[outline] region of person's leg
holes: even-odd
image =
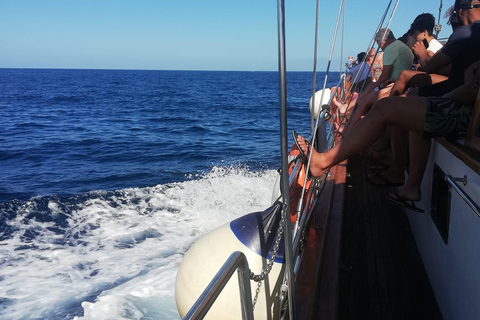
[[[404,187],[397,192],[398,197],[409,200],[416,201],[421,200],[421,184],[428,161],[431,144],[431,139],[425,139],[421,133],[410,132],[410,165],[409,174],[404,186]]]
[[[349,119],[346,132],[349,132],[362,118],[369,110],[373,104],[377,102],[378,96],[378,92],[373,90],[367,93],[361,93],[357,100],[357,102]]]
[[[390,97],[379,101],[372,109],[338,144],[328,151],[324,153],[319,153],[312,149],[312,158],[310,171],[313,176],[319,176],[323,174],[325,170],[337,164],[351,156],[363,150],[375,142],[380,136],[387,126],[397,126],[404,129],[422,134],[424,126],[427,102],[426,98],[420,98]],[[300,146],[305,153],[309,152],[304,138],[299,139]]]
[[[413,75],[413,73],[417,73],[417,71],[408,70],[404,70],[395,81],[394,85],[391,91],[391,96],[398,96],[404,93],[405,90],[408,82]]]
[[[379,173],[369,175],[369,179],[375,182],[378,182],[379,186],[383,181],[390,181],[394,183],[399,183],[404,181],[405,177],[404,171],[405,169],[405,160],[408,146],[409,132],[399,127],[389,127],[389,135],[391,142],[391,154],[387,163],[389,168]]]

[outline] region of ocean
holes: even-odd
[[[92,70],[0,69],[0,319],[179,319],[174,300],[174,286],[176,271],[184,253],[202,235],[244,214],[265,209],[271,204],[272,190],[280,163],[278,76],[277,72]],[[310,131],[310,114],[308,105],[312,89],[312,72],[288,72],[287,76],[288,128],[306,136]],[[338,72],[329,76],[328,86],[334,85],[338,79]],[[317,75],[323,85],[324,72]]]

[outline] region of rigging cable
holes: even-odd
[[[440,32],[442,29],[442,27],[440,23],[441,14],[443,5],[443,0],[440,0],[439,12],[437,25],[435,25],[436,38],[438,39],[438,36]]]
[[[341,14],[343,5],[345,0],[341,0],[337,17],[334,33],[330,50],[329,58],[326,71],[324,80],[323,89],[325,89],[328,78],[334,48]],[[310,143],[312,149],[314,146],[313,142],[316,141],[318,126],[319,128],[319,118],[323,119],[329,111],[328,109],[322,109],[322,111],[317,115],[314,128],[312,133],[312,137]],[[307,178],[303,180],[303,184],[301,196],[298,202],[297,208],[301,208],[303,205],[304,197],[306,188]],[[317,51],[317,45],[318,15],[319,1],[317,0],[316,31],[315,48],[315,52]],[[309,152],[308,157],[306,168],[306,173],[309,170],[312,156],[312,152]],[[315,110],[315,81],[313,84],[313,91],[312,100],[313,110]],[[316,74],[316,62],[317,58],[315,54],[314,61],[314,79],[316,79],[315,72]],[[323,101],[325,93],[325,90],[323,90],[320,97],[320,101]],[[325,137],[323,137],[325,141],[322,141],[322,149],[326,147],[326,141]],[[325,121],[321,123],[325,132]],[[314,112],[313,111],[312,116],[312,120],[313,122]],[[325,175],[328,174],[328,169],[325,173]]]
[[[319,9],[319,0],[317,0],[316,3],[316,14],[315,25],[314,46],[314,52],[313,67],[313,71],[312,92],[312,99],[313,106],[315,102],[316,82],[316,77],[317,59],[318,37],[318,31]],[[314,117],[312,113],[311,120],[311,131],[315,130],[314,129]]]
[[[400,0],[396,0],[396,2],[389,19],[385,28],[388,29],[390,25],[397,8]],[[376,35],[381,28],[379,27],[382,25],[387,13],[392,1],[393,0],[390,0],[390,1],[385,12],[383,18],[382,16],[381,22],[377,28],[377,32],[375,34],[371,43],[372,44],[375,39]],[[344,130],[344,132],[347,128],[350,122],[351,116],[350,116],[345,125]],[[385,40],[386,34],[385,32],[380,40],[380,44]],[[377,51],[375,55],[374,60],[378,54],[379,48],[380,50],[380,45],[377,46]],[[358,105],[354,105],[356,106],[353,106],[352,115],[356,110]],[[346,114],[350,106],[349,104],[346,109],[345,114]]]
[[[340,65],[339,72],[341,72],[343,68],[343,60],[344,42],[345,24],[345,1],[343,6],[342,23],[342,34],[341,41],[340,60]]]

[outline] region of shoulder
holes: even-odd
[[[472,44],[476,45],[480,40],[480,21],[477,21],[467,26],[462,26],[455,30],[449,38],[444,47],[443,45],[442,51],[446,54],[451,56],[455,55],[459,51],[461,51],[467,48],[472,46]]]
[[[472,24],[460,27],[455,30],[451,35],[448,40],[447,45],[453,42],[457,41],[464,40],[473,36],[479,37],[480,35],[480,20],[478,21],[472,23]]]

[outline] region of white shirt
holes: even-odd
[[[437,51],[443,47],[443,45],[436,39],[432,39],[429,43],[429,45],[427,49],[427,51],[431,51],[432,53],[436,53]]]

